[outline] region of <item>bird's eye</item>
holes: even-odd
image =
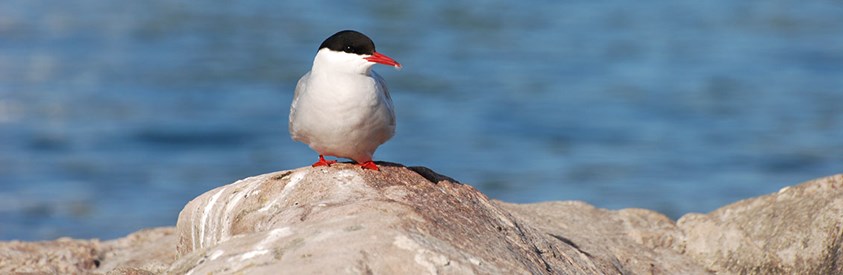
[[[345,50],[350,51],[352,50],[352,46],[345,46]]]

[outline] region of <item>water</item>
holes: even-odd
[[[288,108],[296,80],[308,70],[317,46],[330,34],[343,29],[357,29],[373,37],[380,51],[406,65],[402,72],[383,66],[375,68],[390,82],[399,122],[397,135],[377,152],[376,159],[425,166],[477,187],[494,199],[521,203],[554,200],[580,200],[611,209],[634,207],[653,209],[676,218],[687,212],[707,212],[730,202],[775,191],[784,186],[843,171],[843,4],[831,1],[674,1],[597,3],[590,1],[419,1],[400,3],[369,1],[281,3],[277,1],[218,1],[210,4],[187,1],[20,1],[0,3],[0,239],[34,240],[67,237],[112,239],[145,227],[174,225],[180,209],[191,199],[208,190],[248,176],[309,165],[317,156],[304,145],[290,140],[286,128]]]

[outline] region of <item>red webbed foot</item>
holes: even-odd
[[[319,160],[311,165],[313,166],[311,167],[325,166],[329,166],[330,168],[330,165],[335,163],[338,161],[334,160],[328,160],[324,159],[323,155],[319,155]]]
[[[372,161],[367,161],[360,164],[361,168],[365,170],[366,169],[370,169],[375,171],[379,171],[379,169],[377,165]]]

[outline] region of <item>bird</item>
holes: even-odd
[[[384,79],[371,69],[375,64],[392,66],[399,70],[402,66],[393,59],[376,51],[374,42],[367,36],[355,30],[343,30],[330,36],[319,46],[310,71],[303,75],[297,83],[290,109],[289,122],[289,131],[292,139],[306,144],[319,154],[319,159],[311,167],[326,166],[336,163],[336,160],[326,160],[324,156],[351,159],[363,169],[379,170],[372,157],[378,147],[394,136],[396,125],[396,120],[392,100]]]

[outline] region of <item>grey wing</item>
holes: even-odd
[[[296,115],[296,111],[298,103],[299,98],[306,88],[306,84],[309,78],[310,72],[309,72],[302,76],[299,80],[296,86],[294,93],[294,97],[292,101],[290,109],[289,122],[289,131],[291,135],[295,140],[295,134],[293,122]]]
[[[396,125],[395,118],[393,104],[390,94],[385,81],[380,75],[373,71],[371,73],[377,84],[379,89],[384,94],[390,115],[390,124],[394,126]]]

